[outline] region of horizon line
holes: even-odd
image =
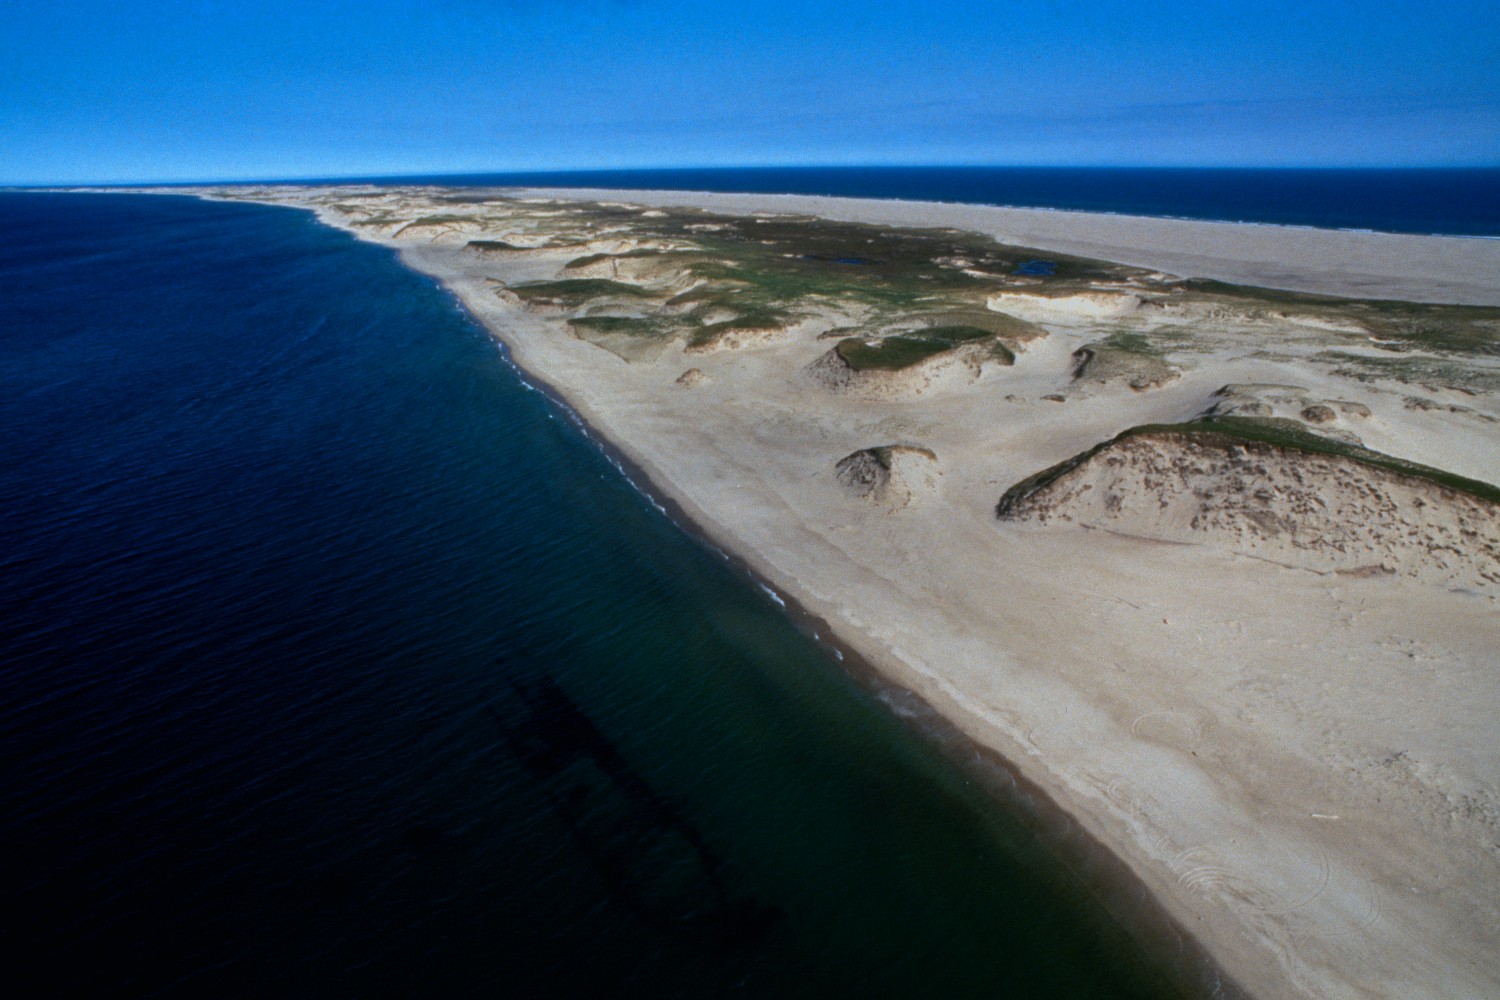
[[[846,170],[898,170],[1137,171],[1342,172],[1465,171],[1500,171],[1500,162],[1479,164],[1326,165],[1231,165],[1197,164],[1146,165],[1114,164],[898,163],[808,163],[783,164],[763,163],[698,165],[522,168],[389,173],[356,173],[320,175],[247,176],[189,180],[127,179],[63,181],[2,181],[0,190],[93,187],[184,187],[214,185],[299,185],[353,183],[396,183],[404,180],[522,175],[527,176],[564,176],[588,174]]]

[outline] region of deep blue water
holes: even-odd
[[[861,687],[748,578],[662,516],[552,402],[526,388],[493,344],[433,283],[401,268],[393,256],[290,210],[153,197],[0,194],[0,451],[0,753],[8,980],[32,996],[1150,997],[1165,987],[1031,831]]]
[[[1260,169],[932,167],[809,167],[591,171],[414,177],[401,180],[462,185],[530,185],[806,194],[922,200],[1064,209],[1237,222],[1249,222],[1431,234],[1500,237],[1500,169]]]

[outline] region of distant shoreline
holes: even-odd
[[[396,176],[358,176],[237,181],[236,188],[270,183],[336,187],[365,184],[393,187],[427,186],[466,189],[505,187],[715,192],[722,194],[788,194],[1091,213],[1175,220],[1274,225],[1342,231],[1500,239],[1500,165],[1456,167],[1127,167],[888,164],[852,166],[822,165],[526,171]]]

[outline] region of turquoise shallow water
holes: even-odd
[[[856,682],[751,580],[658,512],[559,408],[525,386],[494,345],[439,288],[375,249],[289,210],[126,196],[4,195],[0,217],[25,238],[0,248],[0,624],[7,638],[0,687],[4,880],[22,931],[10,942],[18,976],[37,975],[41,993],[141,996],[352,996],[1149,997],[1167,988],[1033,834]]]

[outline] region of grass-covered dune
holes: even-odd
[[[965,345],[982,345],[987,356],[1000,364],[1011,365],[1015,359],[1014,353],[994,336],[993,331],[971,326],[940,326],[877,339],[850,337],[840,341],[834,349],[842,360],[854,371],[897,371],[908,368]]]
[[[1354,445],[1328,439],[1308,431],[1292,421],[1228,417],[1211,417],[1183,423],[1138,425],[1081,453],[1018,482],[1004,493],[996,507],[997,515],[1003,518],[1011,515],[1025,499],[1043,490],[1071,471],[1103,452],[1133,438],[1182,436],[1225,447],[1240,443],[1267,445],[1284,451],[1333,456],[1421,480],[1493,504],[1500,505],[1500,487]]]
[[[1218,417],[1200,422],[1138,426],[1017,484],[1004,494],[995,508],[1000,520],[1081,527],[1161,542],[1211,545],[1239,554],[1314,572],[1406,576],[1449,588],[1481,593],[1500,593],[1500,488],[1310,433],[1289,421]]]
[[[638,286],[605,279],[585,278],[536,282],[509,286],[509,291],[523,300],[530,302],[541,302],[575,308],[594,300],[608,298],[622,298],[647,300],[657,297],[654,293]]]

